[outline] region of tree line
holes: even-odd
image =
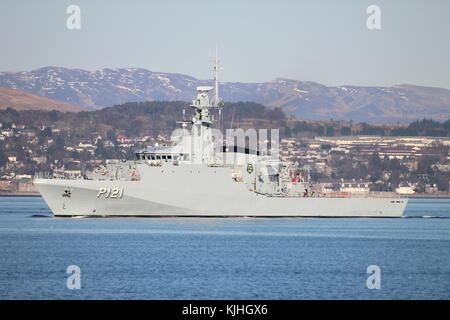
[[[70,132],[75,137],[90,137],[94,135],[106,135],[108,131],[113,130],[118,134],[129,136],[140,136],[171,131],[177,127],[176,121],[192,119],[193,111],[186,102],[148,101],[150,102],[131,102],[94,111],[70,112],[30,110],[20,111],[9,108],[5,110],[0,110],[0,121],[5,129],[10,128],[13,124],[18,125],[22,124],[29,128],[37,130],[43,126],[57,127]],[[246,127],[261,128],[280,128],[281,137],[322,136],[372,135],[391,136],[415,136],[450,137],[450,120],[441,122],[430,119],[417,120],[406,127],[397,128],[386,126],[381,126],[365,123],[355,124],[351,122],[337,121],[313,121],[301,120],[289,121],[284,112],[278,108],[270,109],[260,104],[249,102],[238,102],[234,103],[224,103],[220,116],[217,111],[212,112],[216,120],[220,121],[220,128],[238,128],[245,122]]]

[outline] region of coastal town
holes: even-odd
[[[282,155],[285,159],[299,162],[302,167],[311,171],[321,191],[325,193],[336,192],[343,194],[357,194],[362,195],[377,192],[394,192],[400,195],[409,196],[447,196],[449,188],[448,175],[450,171],[450,158],[448,151],[450,144],[450,138],[426,137],[414,137],[352,136],[341,136],[339,137],[317,137],[298,141],[293,139],[283,139],[281,145],[283,150]]]
[[[449,196],[450,148],[450,137],[405,136],[351,135],[345,136],[283,137],[280,142],[280,159],[296,162],[305,174],[310,175],[315,184],[316,192],[328,194],[365,196],[380,193],[393,193],[407,197],[442,197]],[[165,145],[170,144],[170,133],[159,132],[152,135],[128,136],[119,131],[110,130],[105,134],[100,132],[92,134],[90,138],[70,136],[70,132],[60,128],[45,126],[38,127],[12,123],[0,123],[0,195],[36,195],[37,191],[32,182],[34,175],[40,172],[50,172],[55,176],[82,175],[101,165],[107,159],[132,159],[136,150],[152,146]]]

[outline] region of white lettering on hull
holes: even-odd
[[[117,199],[121,199],[123,196],[124,192],[124,188],[107,188],[101,187],[103,188],[100,188],[97,194],[97,198],[99,198],[103,196],[104,198]]]

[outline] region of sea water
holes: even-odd
[[[78,219],[51,217],[51,212],[41,197],[0,197],[0,299],[450,299],[450,199],[411,199],[405,211],[406,218],[97,218]],[[369,266],[377,266],[379,271],[375,275]],[[379,289],[373,287],[374,275]]]

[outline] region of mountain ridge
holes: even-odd
[[[436,120],[448,120],[450,112],[450,90],[444,88],[420,86],[411,84],[404,84],[387,87],[377,86],[360,86],[350,85],[328,86],[312,81],[301,81],[281,77],[265,82],[253,83],[231,82],[221,83],[221,95],[224,101],[232,102],[243,101],[250,101],[263,104],[270,108],[280,107],[289,116],[313,120],[350,120],[374,123],[382,123],[409,122],[424,118],[432,118]],[[143,68],[105,68],[93,71],[47,66],[29,71],[13,72],[0,72],[0,86],[8,87],[43,96],[82,107],[89,110],[131,102],[163,100],[170,101],[191,101],[194,96],[197,86],[213,84],[211,80],[200,80],[188,75],[177,73],[154,72]]]

